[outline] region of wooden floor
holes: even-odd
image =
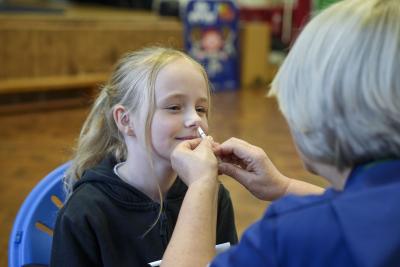
[[[60,109],[0,116],[0,247],[0,266],[7,266],[7,255],[8,239],[15,216],[24,199],[30,191],[46,174],[69,158],[71,148],[87,113],[88,108],[81,108]],[[326,182],[319,178],[309,174],[304,170],[297,156],[285,122],[278,109],[275,100],[264,97],[266,90],[265,89],[244,89],[234,92],[218,92],[213,97],[213,109],[211,119],[211,133],[217,141],[221,142],[232,136],[242,138],[261,147],[267,152],[274,163],[287,175],[308,181],[325,187]],[[221,181],[230,189],[236,213],[236,222],[239,234],[250,224],[260,217],[268,204],[254,198],[236,182],[224,176]]]

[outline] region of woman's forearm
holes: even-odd
[[[289,178],[290,179],[288,185],[286,189],[285,195],[290,194],[300,195],[317,194],[321,194],[326,190],[323,188],[300,180]]]
[[[203,267],[207,265],[215,255],[216,231],[217,205],[219,183],[214,179],[200,179],[189,186],[187,193],[183,202],[175,228],[171,239],[162,261],[162,266],[172,266],[176,267],[183,266],[199,266]]]

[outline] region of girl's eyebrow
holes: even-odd
[[[187,95],[179,93],[174,93],[165,96],[160,99],[160,102],[163,102],[169,100],[181,100],[187,98]],[[202,97],[198,100],[201,102],[208,102],[208,98],[204,97]]]

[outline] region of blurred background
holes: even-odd
[[[263,148],[281,171],[287,175],[323,186],[328,186],[324,180],[306,172],[297,156],[286,124],[274,99],[264,97],[271,81],[293,42],[305,23],[316,13],[336,1],[332,0],[262,0],[218,1],[126,0],[34,1],[0,0],[0,221],[0,266],[6,266],[9,236],[16,215],[25,198],[36,184],[48,173],[69,159],[79,131],[99,88],[107,79],[116,60],[126,52],[152,45],[162,45],[184,50],[205,66],[213,85],[213,108],[210,120],[211,132],[215,140],[222,142],[232,136],[238,137]],[[253,197],[236,182],[227,177],[222,177],[222,181],[229,188],[233,200],[238,231],[241,236],[246,227],[262,215],[268,204]]]

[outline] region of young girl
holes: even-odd
[[[208,132],[208,116],[210,101],[210,92],[208,80],[204,69],[186,54],[172,49],[153,47],[130,53],[119,61],[109,81],[103,88],[82,128],[75,157],[65,179],[68,201],[58,214],[54,235],[51,262],[51,266],[145,266],[150,262],[161,259],[172,234],[187,187],[179,178],[171,167],[170,154],[177,144],[185,140],[199,138],[197,132],[198,126]],[[236,243],[237,239],[232,206],[228,191],[221,184],[219,192],[218,205],[217,244],[227,242]]]

